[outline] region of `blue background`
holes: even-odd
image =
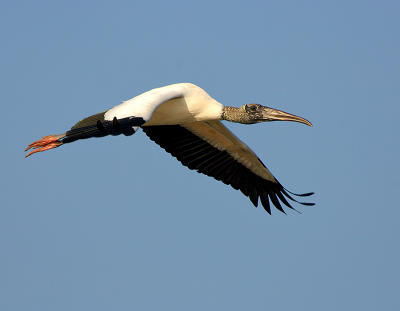
[[[0,237],[0,310],[400,310],[399,190],[400,8],[399,1],[203,1],[108,1],[2,1],[0,9],[1,156]],[[255,209],[245,196],[222,183],[188,170],[140,132],[131,137],[111,137],[81,141],[25,159],[23,149],[29,143],[45,135],[63,133],[82,118],[104,110],[149,89],[177,82],[194,82],[222,103],[233,106],[254,102],[284,110],[308,118],[314,125],[313,129],[297,123],[279,122],[252,125],[228,124],[229,128],[251,147],[285,186],[295,192],[315,191],[316,207],[298,207],[302,214],[289,211],[287,216],[275,211],[271,217],[261,208]]]

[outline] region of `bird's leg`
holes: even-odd
[[[114,135],[112,136],[123,134],[127,136],[134,134],[137,128],[146,122],[142,117],[129,117],[118,119],[115,116],[112,121],[108,120],[102,120],[98,118],[98,115],[95,115],[79,122],[67,132],[63,134],[46,136],[30,144],[25,150],[34,149],[25,156],[25,158],[35,153],[44,151],[61,146],[63,144],[70,143],[81,139],[85,139],[93,137],[103,137],[109,135]]]
[[[25,157],[28,157],[33,154],[39,152],[45,151],[54,148],[58,147],[63,144],[60,140],[65,137],[65,133],[60,135],[51,135],[43,137],[40,139],[28,145],[28,147],[24,150],[27,151],[30,149],[34,149],[25,155]]]

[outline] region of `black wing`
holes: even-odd
[[[280,201],[293,210],[286,198],[304,205],[312,206],[314,203],[297,202],[289,193],[300,196],[308,196],[314,193],[298,194],[290,192],[281,185],[278,181],[275,183],[258,176],[245,166],[234,159],[228,152],[219,150],[207,142],[183,127],[178,125],[161,125],[159,126],[143,126],[142,129],[150,139],[157,143],[169,153],[190,169],[195,170],[231,186],[235,189],[241,191],[244,195],[249,197],[252,203],[257,207],[260,198],[263,207],[271,215],[270,200],[279,211],[285,213],[280,203]],[[266,166],[260,161],[264,167]]]

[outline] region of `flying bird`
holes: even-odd
[[[253,151],[222,124],[221,120],[245,124],[251,124],[270,121],[293,121],[312,126],[310,122],[303,118],[283,111],[256,104],[244,104],[240,108],[224,106],[213,98],[201,88],[191,83],[178,83],[150,90],[106,111],[88,117],[78,122],[69,130],[63,134],[46,136],[30,144],[25,151],[33,149],[24,157],[82,139],[122,134],[129,136],[133,134],[141,127],[145,134],[169,153],[190,169],[214,178],[225,183],[242,192],[257,207],[260,200],[265,210],[271,215],[271,207],[270,202],[280,211],[285,213],[281,203],[294,210],[288,199],[304,205],[314,205],[314,203],[299,202],[293,196],[309,196],[314,193],[296,194],[283,187]]]

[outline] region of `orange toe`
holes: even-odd
[[[24,156],[27,157],[37,152],[41,152],[44,151],[58,147],[63,144],[60,140],[61,138],[65,137],[65,133],[61,135],[52,135],[46,136],[28,145],[28,147],[24,150],[26,151],[32,148],[33,150],[26,155]]]

